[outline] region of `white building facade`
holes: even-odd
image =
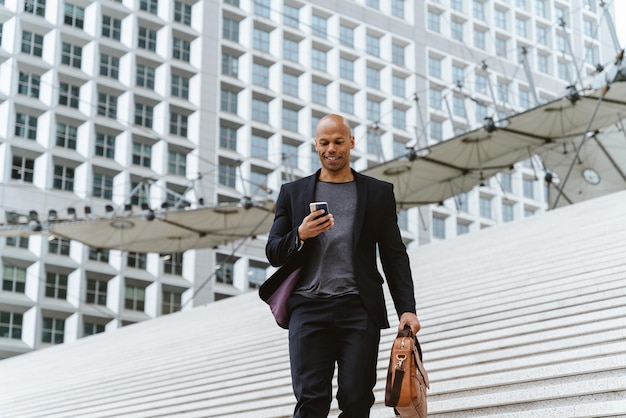
[[[501,118],[555,97],[571,84],[580,83],[616,54],[601,6],[594,0],[314,0],[230,0],[226,1],[160,0],[0,0],[0,119],[0,209],[5,217],[11,212],[27,215],[34,210],[43,218],[53,209],[64,216],[69,209],[80,216],[107,211],[153,207],[237,202],[246,197],[275,199],[282,183],[310,174],[320,166],[312,142],[316,122],[327,113],[342,113],[351,123],[356,141],[352,164],[359,171],[404,154],[409,148],[435,143],[482,125],[485,117]],[[73,340],[256,289],[271,271],[264,255],[265,239],[255,236],[220,248],[169,254],[135,253],[98,249],[46,235],[1,239],[2,286],[0,290],[0,358]],[[486,181],[483,186],[430,207],[400,211],[399,218],[408,247],[456,236],[547,210],[541,162],[529,155],[529,159]]]

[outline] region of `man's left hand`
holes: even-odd
[[[421,325],[417,317],[417,315],[411,312],[405,312],[401,315],[399,324],[398,331],[404,330],[405,326],[409,326],[415,337],[421,328]]]

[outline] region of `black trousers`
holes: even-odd
[[[332,398],[332,380],[336,364],[338,385],[337,399],[342,418],[362,418],[369,417],[370,410],[375,400],[373,391],[376,381],[376,367],[380,337],[380,330],[371,320],[358,295],[351,295],[329,299],[314,299],[294,294],[289,298],[289,308],[291,312],[289,327],[289,347],[293,390],[297,401],[293,417],[302,418],[327,418]]]

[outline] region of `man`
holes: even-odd
[[[316,129],[315,145],[322,167],[314,175],[283,185],[277,199],[275,219],[268,238],[266,253],[270,264],[280,267],[295,256],[302,267],[299,281],[288,300],[289,318],[289,345],[293,391],[297,400],[294,418],[327,417],[332,399],[332,379],[336,362],[338,369],[338,387],[337,398],[342,417],[367,417],[374,402],[373,388],[376,382],[376,367],[381,328],[389,327],[383,292],[383,279],[377,267],[377,248],[400,322],[399,329],[409,326],[415,334],[420,330],[420,324],[416,315],[413,283],[407,254],[398,229],[395,201],[392,185],[353,171],[350,166],[350,151],[355,145],[348,122],[341,115],[331,114],[321,118]],[[309,202],[327,201],[329,214],[320,209],[309,214]]]

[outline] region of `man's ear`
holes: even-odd
[[[350,149],[353,149],[355,145],[355,140],[354,136],[351,136],[350,140],[351,146],[350,144]]]

